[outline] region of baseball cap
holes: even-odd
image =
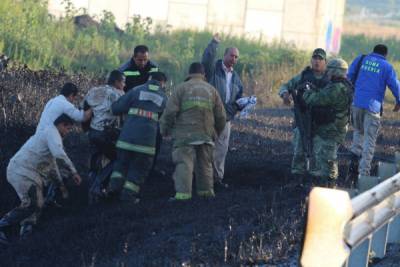
[[[322,57],[322,59],[326,59],[326,53],[324,49],[320,48],[316,48],[313,52],[312,57],[317,56]]]

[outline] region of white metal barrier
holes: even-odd
[[[315,188],[311,191],[309,201],[306,233],[301,258],[301,266],[306,267],[367,267],[371,258],[383,258],[386,253],[386,247],[388,243],[400,243],[400,175],[397,164],[379,163],[378,170],[379,177],[359,177],[359,189],[366,191],[351,199],[348,192],[341,190],[322,188]],[[396,160],[400,158],[397,153]]]

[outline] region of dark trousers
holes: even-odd
[[[139,194],[140,190],[140,186],[144,183],[149,173],[153,163],[154,156],[142,153],[130,151],[122,149],[117,149],[117,159],[114,164],[113,172],[111,176],[110,185],[110,190],[114,192],[120,192],[124,189],[130,191],[134,194]]]
[[[91,128],[88,135],[90,143],[96,148],[97,152],[102,154],[104,155],[111,161],[116,159],[116,151],[115,144],[118,137],[117,130],[115,132],[112,130],[106,130],[100,131],[92,129]]]

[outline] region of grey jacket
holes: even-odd
[[[239,76],[234,70],[232,75],[231,90],[231,94],[230,99],[228,103],[226,103],[226,79],[222,64],[222,59],[215,61],[217,52],[218,42],[212,40],[208,45],[203,54],[202,59],[202,63],[205,68],[207,81],[216,88],[220,96],[225,108],[226,112],[227,121],[232,120],[239,109],[238,105],[236,104],[236,100],[242,97],[243,91],[243,86]]]

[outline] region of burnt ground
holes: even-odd
[[[195,198],[187,203],[168,203],[167,199],[174,194],[172,179],[171,144],[164,142],[157,166],[157,171],[151,174],[143,190],[143,201],[138,205],[132,205],[116,203],[103,203],[92,207],[87,204],[87,183],[79,187],[70,186],[70,199],[63,203],[63,208],[45,210],[33,236],[25,242],[16,240],[18,228],[11,228],[8,233],[13,238],[13,245],[7,249],[0,251],[0,266],[253,266],[259,264],[265,266],[296,266],[299,253],[304,223],[306,190],[291,185],[289,170],[291,155],[291,112],[285,108],[259,110],[249,118],[234,121],[231,145],[226,164],[226,180],[231,186],[227,191],[219,192],[214,200],[208,201]],[[384,121],[378,142],[377,155],[388,159],[399,148],[398,121]],[[82,174],[86,173],[89,151],[86,136],[76,133],[67,138],[65,143],[69,154]],[[4,167],[9,158],[7,155],[2,163],[0,182],[0,216],[19,203],[18,199],[10,186],[5,182]],[[26,128],[24,132],[19,129],[17,136],[27,138],[32,128]],[[16,139],[16,132],[11,130],[2,138]],[[345,161],[341,159],[341,171]]]

